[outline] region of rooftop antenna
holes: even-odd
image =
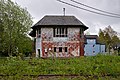
[[[63,13],[65,17],[65,8],[63,8]]]

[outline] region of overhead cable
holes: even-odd
[[[73,2],[84,6],[98,11],[109,14],[113,15],[120,16],[120,14],[113,13],[106,11],[95,8],[87,5],[80,2],[74,1],[76,0],[70,0]]]
[[[69,5],[73,7],[87,11],[93,13],[101,15],[106,16],[117,18],[120,18],[120,16],[115,16],[102,13],[101,13],[94,11],[83,8],[80,7],[66,2],[60,0],[56,0],[58,1],[65,4]]]

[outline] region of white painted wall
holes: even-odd
[[[68,41],[68,37],[53,37],[53,41],[56,42],[67,42]]]
[[[87,56],[93,56],[98,54],[99,52],[100,54],[100,44],[95,44],[91,45],[93,44],[86,44],[84,48],[85,54]],[[95,46],[93,48],[93,45]],[[93,52],[94,50],[94,54]]]
[[[105,53],[105,45],[101,45],[101,53]]]
[[[94,48],[92,44],[85,44],[84,50],[85,52],[85,56],[93,56],[98,54],[99,53],[105,53],[105,45],[95,44],[94,43]],[[92,52],[95,51],[95,53]]]
[[[41,38],[36,38],[36,57],[38,57],[39,56],[38,49],[40,49],[40,57],[42,57],[42,47],[41,42]]]

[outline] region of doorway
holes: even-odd
[[[41,57],[40,54],[40,49],[38,49],[38,57],[40,58]]]

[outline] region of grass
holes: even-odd
[[[15,80],[27,79],[29,80],[38,79],[38,76],[43,74],[45,75],[49,74],[60,75],[62,74],[67,75],[74,74],[79,75],[81,76],[73,77],[64,77],[66,76],[58,77],[53,77],[59,80],[65,80],[69,79],[67,78],[76,80],[79,79],[83,80],[88,79],[101,79],[99,80],[108,79],[119,80],[120,78],[120,56],[101,55],[97,55],[97,56],[76,58],[62,59],[55,58],[55,59],[50,58],[46,59],[40,59],[36,58],[30,59],[22,60],[18,58],[0,58],[0,80],[4,79]],[[47,78],[47,79],[52,80],[51,78]]]

